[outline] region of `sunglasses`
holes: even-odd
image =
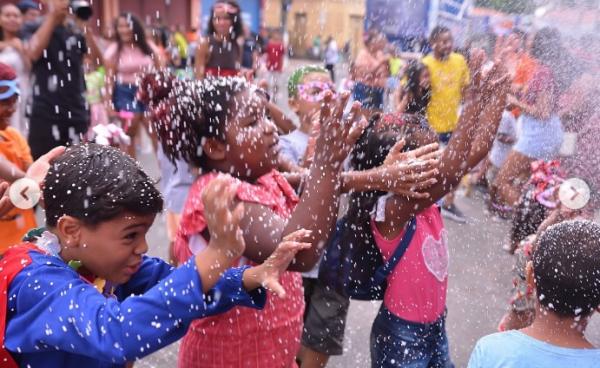
[[[332,91],[334,99],[337,95],[335,88],[331,83],[315,81],[316,82],[309,82],[298,85],[298,94],[301,99],[311,102],[319,102],[323,100],[327,92]]]

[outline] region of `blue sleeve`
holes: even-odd
[[[246,294],[242,284],[242,275],[245,268],[231,268],[224,273],[215,287],[205,295],[201,292],[202,284],[194,261],[191,259],[142,295],[130,297],[121,302],[113,298],[105,298],[91,285],[83,281],[71,270],[66,267],[47,266],[27,267],[15,278],[10,288],[11,300],[6,335],[5,345],[9,351],[23,354],[57,350],[90,357],[117,364],[143,357],[181,338],[186,332],[191,322],[195,319],[224,312],[237,305],[262,309],[266,301],[266,290],[258,289]]]
[[[480,342],[478,342],[472,352],[468,363],[468,367],[466,368],[483,368],[484,366],[482,362],[482,350]]]
[[[301,158],[299,154],[295,149],[294,146],[289,137],[285,136],[281,136],[279,144],[280,148],[280,154],[281,154],[289,159],[295,164],[299,164],[299,162]]]
[[[118,300],[123,300],[133,294],[142,294],[157,284],[161,280],[165,278],[175,270],[175,267],[158,258],[147,257],[145,256],[139,269],[126,284],[121,285],[116,289],[114,293]]]

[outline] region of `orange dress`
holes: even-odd
[[[0,219],[0,254],[4,253],[7,248],[11,246],[22,242],[22,238],[29,229],[36,227],[35,215],[33,209],[24,210],[16,208]],[[5,129],[0,131],[0,155],[1,155],[20,169],[26,171],[33,160],[31,155],[29,146],[23,136],[15,129],[10,126]]]

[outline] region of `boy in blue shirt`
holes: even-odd
[[[232,206],[235,188],[225,176],[205,191],[203,199],[211,239],[207,248],[177,269],[158,259],[144,256],[148,248],[145,237],[163,203],[161,196],[147,175],[130,157],[111,147],[89,144],[72,147],[54,161],[44,181],[43,196],[45,203],[47,229],[31,232],[25,243],[9,249],[0,262],[0,367],[123,367],[126,363],[150,354],[182,337],[193,319],[224,312],[237,305],[260,308],[265,305],[266,295],[263,285],[281,295],[285,293],[277,281],[279,274],[285,270],[297,251],[311,245],[294,241],[307,235],[304,229],[292,234],[264,264],[254,267],[227,268],[243,253],[245,245],[238,225],[243,213],[243,206]]]
[[[507,331],[486,336],[479,340],[472,353],[468,368],[493,368],[497,367],[510,368],[561,368],[568,367],[587,368],[598,367],[600,363],[600,349],[595,348],[585,337],[584,332],[590,318],[600,305],[600,225],[589,221],[566,221],[550,227],[540,236],[535,249],[532,262],[528,263],[526,273],[529,287],[536,290],[537,299],[535,319],[531,326],[520,330]]]

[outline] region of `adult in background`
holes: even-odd
[[[339,60],[339,52],[337,44],[334,38],[330,36],[326,42],[325,55],[325,67],[330,73],[331,79],[335,84],[335,66]]]
[[[146,33],[142,24],[137,17],[130,13],[122,13],[116,20],[114,25],[116,38],[116,43],[110,46],[105,55],[107,70],[107,102],[118,112],[129,112],[134,114],[125,130],[132,139],[132,143],[128,147],[128,152],[132,158],[136,158],[136,147],[134,139],[139,135],[140,126],[145,126],[151,136],[148,125],[144,121],[144,113],[147,107],[136,99],[140,79],[144,73],[149,71],[153,68],[160,68],[163,64],[160,51],[154,44],[147,42]],[[152,138],[154,151],[156,151],[156,139]]]
[[[531,163],[536,160],[551,160],[557,156],[563,140],[563,129],[558,113],[557,102],[560,95],[566,88],[567,83],[563,73],[564,66],[562,58],[568,57],[561,44],[560,35],[556,29],[546,27],[540,30],[535,34],[531,49],[531,55],[536,61],[537,66],[533,75],[525,88],[524,93],[517,96],[509,96],[509,104],[520,110],[520,134],[505,163],[498,174],[491,192],[492,203],[497,207],[506,206],[506,210],[515,206],[521,195],[521,186],[514,184],[515,178],[527,178],[530,174]]]
[[[387,43],[386,37],[378,31],[372,30],[365,35],[364,43],[364,47],[357,55],[350,70],[351,78],[355,83],[353,90],[353,99],[362,103],[361,112],[365,117],[369,117],[371,113],[382,111],[384,106],[384,97],[386,82],[389,75],[389,57],[382,52]]]
[[[439,140],[442,145],[447,145],[457,124],[459,116],[459,110],[464,94],[464,90],[468,86],[470,78],[469,68],[463,55],[453,52],[453,37],[451,32],[446,26],[436,26],[430,34],[430,44],[433,51],[423,58],[422,62],[428,67],[431,81],[431,97],[427,109],[427,118],[430,126],[438,135]],[[454,203],[454,192],[449,192],[443,200],[442,209],[444,216],[460,223],[467,222],[462,212]]]
[[[236,1],[230,0],[226,1],[218,1],[213,5],[207,31],[206,37],[202,38],[198,46],[196,53],[194,71],[197,79],[202,79],[208,76],[234,76],[239,74],[241,66],[241,62],[243,41],[243,27],[240,8]]]
[[[243,49],[242,54],[241,67],[247,71],[254,78],[259,67],[259,59],[262,52],[262,47],[258,41],[258,35],[253,33],[248,25],[244,23],[243,27],[244,33]]]
[[[28,129],[25,115],[26,109],[26,105],[30,91],[30,77],[31,63],[25,51],[23,43],[18,36],[22,25],[23,17],[20,10],[14,4],[5,4],[0,9],[0,62],[9,66],[16,72],[20,93],[19,100],[16,104],[16,110],[10,119],[10,125],[19,131],[23,136],[27,136]]]
[[[87,132],[90,122],[90,113],[85,100],[85,88],[83,64],[83,57],[89,53],[94,63],[101,64],[103,60],[92,33],[86,26],[85,22],[69,14],[69,0],[43,0],[42,3],[47,10],[47,14],[35,23],[25,25],[22,30],[23,38],[27,40],[25,48],[27,54],[32,62],[32,69],[34,78],[30,115],[30,129],[28,139],[33,158],[36,159],[56,146],[79,142],[81,136]]]
[[[40,7],[38,3],[32,0],[22,0],[16,5],[22,14],[23,18],[23,23],[28,24],[26,23],[31,23],[36,22],[41,15]]]

